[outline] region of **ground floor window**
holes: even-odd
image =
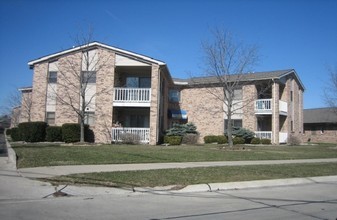
[[[242,119],[232,119],[231,121],[232,123],[232,127],[240,127],[241,129],[242,125]],[[229,129],[228,128],[228,119],[225,119],[225,123],[224,127],[225,125],[225,130]]]
[[[46,115],[46,123],[50,125],[54,125],[55,123],[55,112],[47,112]]]
[[[84,123],[90,125],[94,125],[95,123],[95,113],[93,112],[86,112],[85,115]]]

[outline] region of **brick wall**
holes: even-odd
[[[255,85],[246,85],[242,87],[243,93],[243,99],[244,103],[243,108],[243,119],[242,117],[243,123],[243,127],[248,129],[252,131],[256,131],[257,129],[257,120],[255,114],[255,101],[257,98],[257,90]]]
[[[31,113],[31,120],[34,121],[45,121],[46,102],[47,80],[48,68],[48,64],[49,63],[45,62],[43,63],[34,65],[33,84],[32,104]]]
[[[203,142],[203,137],[207,135],[219,135],[223,134],[224,130],[224,121],[223,102],[218,99],[213,95],[211,93],[221,94],[222,90],[221,88],[186,88],[181,91],[181,109],[186,110],[188,118],[188,122],[193,122],[197,127],[197,129],[200,134],[199,142]]]
[[[111,143],[111,129],[112,125],[113,105],[113,87],[114,83],[115,63],[115,53],[103,49],[99,49],[98,54],[99,59],[98,70],[96,74],[96,99],[95,101],[96,105],[95,120],[95,124],[93,128],[95,135],[95,142],[106,143]]]
[[[158,90],[160,89],[159,80],[160,71],[158,65],[153,64],[152,66],[151,73],[151,95],[150,114],[150,140],[148,144],[153,145],[157,144],[158,132],[158,119],[159,115],[158,106]]]
[[[55,115],[55,124],[60,126],[65,123],[78,123],[79,121],[78,116],[70,105],[62,102],[72,103],[75,108],[79,109],[80,103],[79,89],[80,87],[80,78],[81,68],[82,52],[77,53],[68,55],[69,56],[62,57],[58,60],[58,64],[57,83],[57,95]]]

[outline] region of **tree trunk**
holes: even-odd
[[[233,146],[232,130],[232,125],[231,118],[232,116],[231,105],[232,104],[228,104],[227,111],[227,134],[229,147],[232,148]],[[228,103],[231,101],[229,100],[228,100]]]

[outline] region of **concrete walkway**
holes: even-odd
[[[23,177],[32,178],[41,178],[80,173],[105,172],[123,171],[146,170],[164,169],[177,168],[183,168],[206,167],[229,166],[261,165],[288,164],[311,163],[337,162],[337,158],[329,158],[327,159],[310,159],[288,160],[279,160],[237,161],[227,161],[205,162],[194,162],[172,163],[154,163],[132,164],[121,164],[99,165],[83,165],[61,166],[38,167],[32,168],[27,168],[19,169],[18,171]]]

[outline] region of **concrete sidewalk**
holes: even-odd
[[[258,165],[288,164],[312,163],[337,162],[337,158],[330,158],[326,159],[311,159],[289,160],[285,160],[243,161],[227,161],[205,162],[194,162],[172,163],[154,163],[132,164],[120,164],[98,165],[83,165],[61,166],[39,167],[18,169],[19,173],[24,177],[31,178],[41,178],[72,174],[81,173],[104,172],[124,171],[145,170],[165,169],[178,168],[210,167],[227,166],[235,166]]]

